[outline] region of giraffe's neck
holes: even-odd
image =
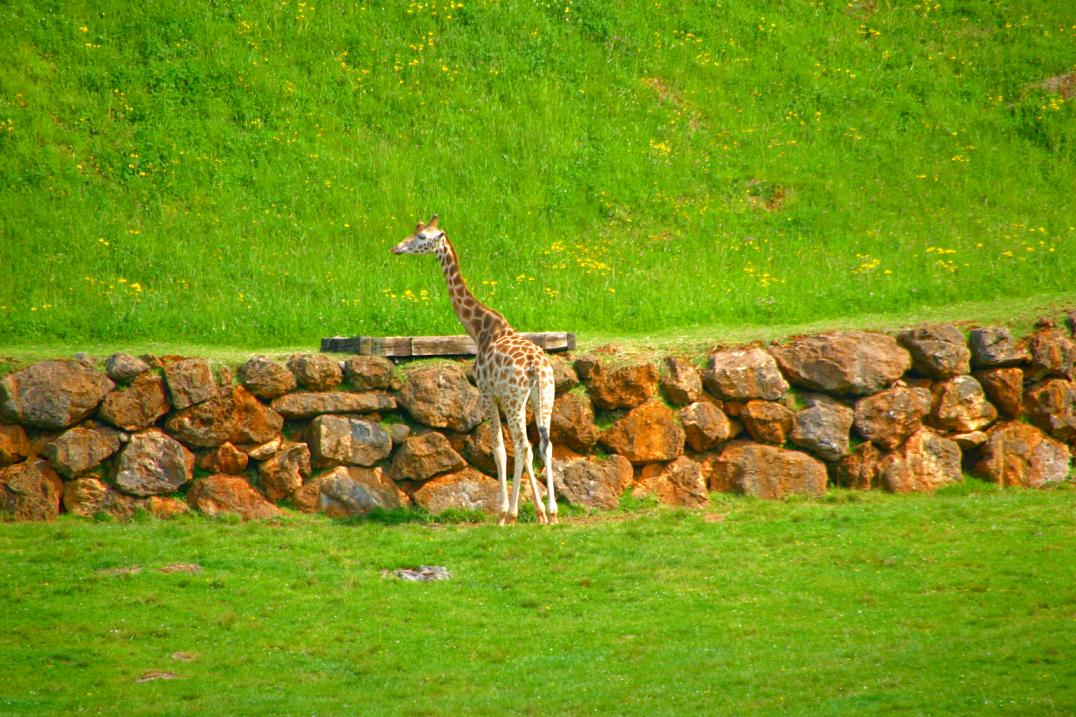
[[[478,345],[480,352],[494,338],[511,328],[505,318],[498,312],[487,307],[477,300],[467,287],[461,274],[456,253],[446,236],[437,254],[439,258],[452,305],[459,320],[467,332]]]

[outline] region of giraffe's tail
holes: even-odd
[[[534,414],[537,431],[539,435],[539,448],[543,463],[546,459],[547,451],[550,444],[549,427],[543,402],[544,398],[542,387],[542,372],[544,367],[542,363],[534,362],[530,368],[531,391],[534,398]],[[549,406],[550,412],[553,406]]]

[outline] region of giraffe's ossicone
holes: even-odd
[[[499,523],[513,522],[517,519],[522,473],[526,470],[533,495],[539,522],[557,523],[557,512],[549,431],[555,395],[552,367],[543,350],[528,339],[516,333],[501,314],[478,301],[467,287],[461,274],[455,250],[445,234],[438,226],[438,218],[435,214],[428,223],[419,222],[414,232],[393,248],[393,254],[437,254],[453,308],[463,327],[478,345],[474,371],[483,410],[492,430],[494,459],[499,476]],[[526,432],[526,413],[528,401],[533,411],[539,436],[539,449],[546,481],[547,507],[543,506],[537,481],[534,475],[532,448]],[[506,454],[501,427],[502,414],[512,442],[515,456],[512,500],[507,493]]]

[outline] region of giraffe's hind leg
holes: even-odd
[[[557,516],[558,508],[555,495],[553,469],[552,448],[550,438],[550,431],[552,411],[555,398],[555,384],[553,379],[551,366],[544,369],[533,391],[533,396],[535,419],[539,436],[539,453],[541,457],[547,486],[548,514],[548,524],[557,524]]]
[[[506,412],[506,420],[515,455],[512,498],[509,510],[509,521],[514,522],[518,516],[518,510],[519,498],[522,486],[522,474],[525,469],[533,482],[532,469],[530,465],[532,458],[532,450],[526,434],[525,397],[513,402]],[[533,485],[532,490],[537,487]]]

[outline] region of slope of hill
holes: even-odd
[[[373,3],[253,2],[12,2],[0,5],[0,236],[0,340],[8,344],[169,339],[212,345],[312,343],[329,334],[457,333],[435,262],[387,252],[421,218],[439,211],[476,293],[521,328],[642,332],[703,325],[787,324],[969,301],[1072,293],[1076,252],[1074,211],[1076,112],[1059,76],[1072,72],[1076,8],[1049,0],[898,3],[894,2],[618,3],[597,0]]]

